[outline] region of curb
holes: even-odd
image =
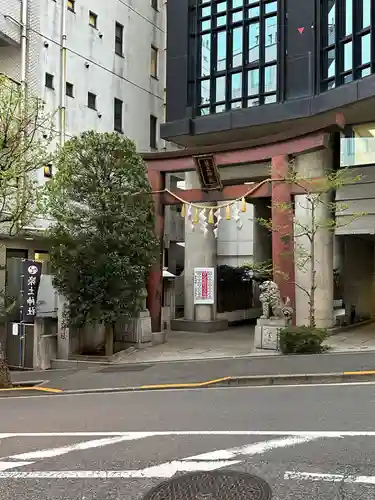
[[[242,376],[229,376],[201,382],[170,384],[148,385],[128,387],[97,388],[91,389],[76,389],[66,390],[55,388],[49,388],[39,385],[46,381],[18,382],[16,387],[5,389],[0,389],[0,393],[4,392],[32,390],[54,394],[92,394],[157,391],[176,389],[204,389],[214,387],[257,387],[298,385],[323,384],[366,382],[375,380],[375,370],[367,370],[365,371],[352,371],[332,373],[298,374],[270,375]]]
[[[342,372],[336,373],[304,374],[267,375],[257,376],[240,376],[232,377],[230,376],[203,382],[193,383],[150,385],[126,387],[62,390],[61,394],[92,394],[111,393],[134,392],[159,391],[174,389],[202,389],[214,387],[233,387],[246,386],[261,387],[283,385],[306,385],[318,383],[322,384],[326,384],[348,382],[355,382],[359,381],[364,382],[375,380],[375,371]]]
[[[48,381],[42,380],[36,380],[32,381],[15,382],[13,387],[9,388],[0,389],[0,393],[8,393],[22,391],[36,391],[41,392],[52,393],[56,394],[64,392],[63,390],[56,388],[48,388],[42,386]]]

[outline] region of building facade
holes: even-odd
[[[143,0],[136,3],[117,0],[107,5],[99,1],[71,0],[0,0],[0,73],[25,86],[30,95],[39,97],[44,101],[46,113],[55,113],[54,118],[55,139],[52,147],[86,130],[105,132],[117,131],[134,140],[139,151],[156,151],[165,149],[168,145],[160,139],[159,127],[165,116],[165,67],[166,21],[164,0]],[[41,183],[46,182],[51,173],[41,168],[38,177]],[[36,227],[45,226],[44,221],[36,221]]]
[[[314,0],[307,2],[296,0],[169,0],[167,8],[167,99],[166,122],[161,125],[161,136],[186,148],[184,155],[177,153],[149,157],[149,169],[159,172],[161,180],[167,168],[159,161],[169,162],[168,170],[194,170],[194,156],[202,154],[210,154],[216,163],[225,186],[272,179],[269,196],[277,201],[292,201],[294,210],[285,226],[289,235],[293,235],[297,224],[311,223],[305,195],[293,190],[281,179],[293,159],[298,173],[305,178],[324,177],[328,172],[348,167],[356,180],[335,192],[336,199],[348,205],[346,211],[333,214],[337,221],[337,230],[321,229],[315,245],[316,287],[316,317],[319,326],[332,326],[334,318],[333,276],[339,274],[343,286],[340,295],[348,315],[366,317],[375,313],[374,288],[374,224],[375,202],[373,192],[375,173],[375,0]],[[296,310],[296,322],[303,325],[308,319],[308,299],[302,289],[311,285],[311,273],[308,268],[301,270],[297,262],[295,245],[287,247],[274,233],[272,239],[272,254],[274,265],[288,271],[289,283],[280,283],[283,294],[291,297]],[[254,260],[262,251],[259,233],[254,222]],[[185,255],[185,270],[189,267],[187,260],[192,259],[197,267],[199,258],[195,258]],[[280,250],[287,250],[289,257],[280,263]],[[331,214],[322,210],[318,217],[329,221]],[[272,208],[272,220],[277,221],[282,215]],[[191,276],[185,279],[185,292],[191,287]],[[193,237],[186,234],[186,249]],[[209,245],[208,240],[202,237],[200,245]],[[259,207],[253,198],[252,202],[256,213]],[[202,200],[208,196],[202,191]]]

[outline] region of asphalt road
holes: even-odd
[[[140,500],[148,489],[177,473],[193,470],[223,469],[243,471],[259,475],[270,483],[276,500],[372,500],[375,495],[375,426],[373,416],[375,401],[375,385],[371,384],[352,385],[252,388],[229,388],[201,390],[24,397],[2,399],[0,403],[0,488],[2,500]]]
[[[131,363],[104,365],[81,370],[51,370],[40,372],[12,372],[12,379],[14,383],[22,381],[45,380],[44,387],[57,388],[64,390],[110,388],[156,384],[190,383],[199,382],[231,376],[269,375],[286,374],[306,374],[369,370],[375,370],[375,352],[359,352],[357,353],[329,353],[318,355],[262,356],[239,358],[227,358],[216,360],[209,359],[185,362]]]

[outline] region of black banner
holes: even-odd
[[[40,283],[42,267],[42,263],[31,260],[24,260],[22,263],[22,285],[21,308],[20,312],[21,314],[21,322],[28,323],[34,323],[34,319],[36,315],[37,301],[37,296]]]

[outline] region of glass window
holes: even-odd
[[[249,25],[248,31],[249,47],[249,58],[248,62],[250,63],[255,62],[259,60],[259,23],[254,23]]]
[[[326,77],[330,78],[335,76],[336,53],[335,49],[331,49],[333,50],[329,50],[326,55],[327,59],[327,73]]]
[[[278,54],[278,0],[191,0],[192,18],[192,35],[194,34],[195,14],[199,16],[197,20],[200,31],[200,72],[195,87],[197,107],[196,112],[200,115],[237,109],[243,107],[250,107],[277,102],[277,95],[278,72],[277,68]],[[332,0],[321,0],[328,1],[332,4]]]
[[[221,105],[219,105],[215,107],[215,112],[218,113],[225,112],[226,110],[225,105],[223,104]]]
[[[238,22],[243,20],[243,11],[241,10],[242,11],[234,12],[232,15],[232,21],[233,23]]]
[[[266,18],[265,23],[265,62],[269,62],[277,59],[277,16],[273,16],[269,18]]]
[[[360,27],[364,28],[367,27],[371,25],[371,0],[362,0],[363,4],[362,15],[362,26]]]
[[[223,76],[216,79],[216,91],[215,100],[216,102],[223,101],[225,100],[226,80],[227,79]]]
[[[227,35],[226,31],[222,31],[218,33],[217,38],[217,56],[216,67],[218,71],[225,70],[226,68],[227,45]]]
[[[152,46],[151,47],[151,64],[150,73],[152,77],[157,78],[158,76],[158,49]]]
[[[272,65],[265,68],[264,77],[264,91],[268,93],[269,92],[271,92],[276,91],[277,79],[277,72],[276,65]]]
[[[201,17],[206,17],[211,15],[211,6],[206,6],[208,7],[203,7],[201,10]]]
[[[232,66],[234,67],[241,66],[243,61],[243,30],[242,26],[234,29],[233,28],[232,39]]]
[[[93,28],[97,28],[97,23],[98,17],[95,13],[90,11],[89,14],[89,25],[93,27]]]
[[[200,95],[201,97],[200,102],[202,105],[211,103],[210,102],[210,80],[202,80],[200,83]]]
[[[265,99],[264,103],[266,104],[275,103],[276,101],[276,95],[269,95],[271,96],[266,96]]]
[[[352,70],[352,64],[353,50],[353,46],[352,42],[347,42],[349,43],[344,44],[344,71],[347,71]]]
[[[115,27],[115,53],[118,55],[123,56],[123,43],[124,27],[120,23],[116,22]]]
[[[353,0],[345,0],[345,35],[347,36],[351,34],[352,34],[353,28]]]
[[[222,15],[222,16],[217,17],[216,24],[217,27],[220,27],[226,25],[227,21],[227,17],[226,15]]]
[[[274,12],[277,12],[277,1],[272,1],[266,4],[265,5],[265,12],[266,14]]]
[[[370,33],[361,37],[361,64],[366,64],[371,62],[371,35]]]
[[[211,34],[206,34],[201,36],[201,76],[206,76],[210,75],[211,71],[210,66],[211,68]]]
[[[371,75],[371,68],[366,68],[361,71],[361,78],[363,78],[367,76]]]
[[[248,72],[248,94],[249,96],[259,94],[259,69],[253,69]]]
[[[239,101],[231,103],[231,108],[234,109],[241,109],[242,107],[242,101]]]
[[[257,98],[253,98],[255,99],[249,99],[247,103],[247,106],[250,107],[258,106],[259,104],[259,99]]]
[[[336,15],[336,0],[328,0],[328,45],[335,43],[335,35]]]
[[[249,10],[249,18],[253,18],[261,16],[260,15],[260,8],[258,7],[251,7]]]
[[[202,21],[200,26],[200,30],[203,31],[205,31],[211,29],[211,21],[209,18],[208,20]]]
[[[226,12],[227,8],[227,2],[225,1],[223,2],[222,2],[218,4],[217,5],[217,11],[218,13],[222,12]]]
[[[231,99],[241,98],[242,96],[242,73],[235,73],[237,74],[232,74],[231,91]]]

